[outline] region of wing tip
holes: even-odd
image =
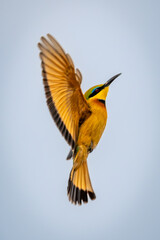
[[[38,42],[37,46],[41,51],[41,47],[43,45],[39,42]]]

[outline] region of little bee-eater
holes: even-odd
[[[57,126],[68,143],[71,147],[71,150],[68,155],[67,159],[73,158],[73,166],[69,176],[67,192],[68,192],[69,199],[72,203],[79,204],[88,202],[88,195],[92,200],[96,198],[90,179],[87,163],[88,154],[93,151],[97,145],[105,128],[107,119],[107,112],[105,102],[110,85],[120,74],[116,75],[103,84],[98,85],[91,88],[83,95],[81,88],[82,76],[80,70],[75,68],[73,62],[69,54],[66,54],[65,52],[58,42],[49,33],[47,38],[41,37],[42,43],[37,43],[40,50],[40,54],[44,87],[48,106],[51,114]]]

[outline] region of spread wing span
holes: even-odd
[[[42,64],[42,73],[45,92],[46,97],[48,106],[51,114],[57,126],[68,143],[74,150],[78,135],[79,123],[85,121],[83,120],[91,114],[89,106],[82,93],[80,86],[82,80],[82,76],[79,70],[75,68],[72,60],[68,53],[67,55],[62,48],[56,40],[49,34],[47,34],[47,38],[42,37],[41,39],[42,43],[39,43],[38,46],[40,50],[40,56]]]

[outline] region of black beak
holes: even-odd
[[[121,75],[121,73],[118,74],[109,79],[104,85],[104,87],[108,87],[115,79]]]

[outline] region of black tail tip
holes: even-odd
[[[88,191],[89,196],[91,200],[97,199],[96,198],[96,196],[94,192],[92,192]]]
[[[88,194],[90,198],[92,200],[93,200],[97,197],[96,196],[94,192],[92,192],[85,190],[85,191],[81,189],[80,189],[74,185],[70,179],[69,178],[67,192],[69,198],[69,202],[70,201],[76,205],[78,203],[80,206],[83,203],[88,203]]]

